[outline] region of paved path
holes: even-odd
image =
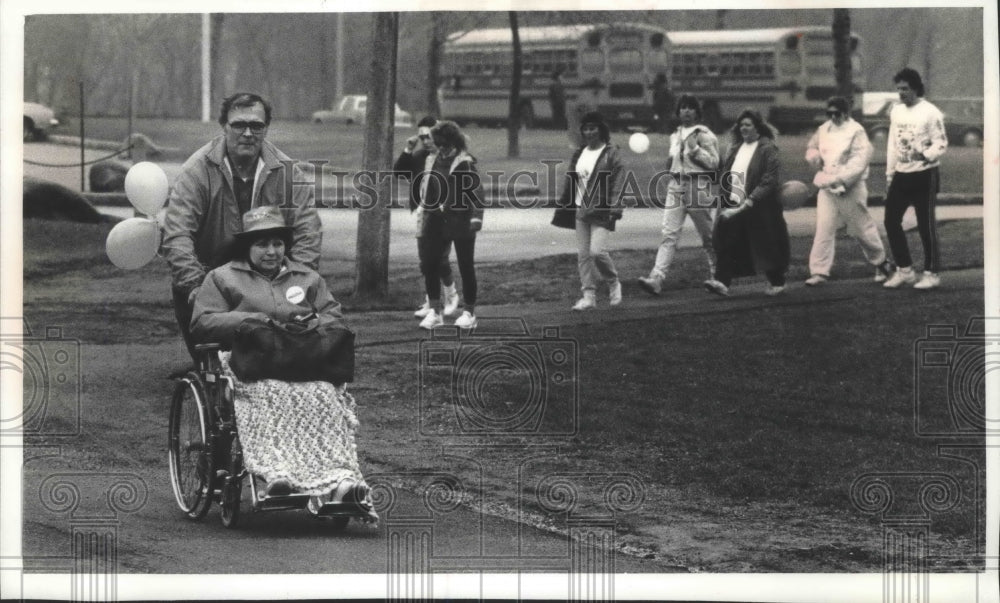
[[[477,262],[515,261],[562,253],[576,253],[573,231],[552,227],[549,223],[553,211],[540,209],[493,209],[486,212],[483,232],[479,236],[476,249]],[[662,209],[627,209],[624,219],[618,223],[616,231],[609,240],[609,249],[655,249],[660,241],[660,224]],[[357,210],[342,210],[322,209],[320,213],[324,229],[323,260],[352,260],[356,257]],[[415,218],[406,210],[393,210],[391,221],[390,263],[396,264],[416,264]],[[815,224],[815,208],[803,208],[785,214],[791,236],[812,236]],[[982,219],[983,207],[978,205],[939,206],[937,214],[938,220]],[[686,220],[679,243],[680,247],[700,246],[700,240],[690,220]],[[131,208],[101,207],[102,212],[121,217],[131,217]],[[883,207],[874,207],[870,210],[877,223],[881,224],[884,212]],[[915,226],[915,221],[910,218],[908,226]]]
[[[552,227],[549,223],[553,211],[542,209],[492,209],[487,211],[484,227],[477,244],[477,262],[511,261],[534,258],[554,254],[575,252],[575,243],[572,231]],[[628,209],[609,242],[611,249],[653,249],[659,244],[662,209]],[[320,209],[324,230],[323,259],[352,261],[356,256],[357,210]],[[416,264],[415,219],[407,209],[392,210],[390,260],[393,264]],[[25,158],[58,164],[79,162],[79,149],[51,144],[29,144],[24,147]],[[43,168],[26,164],[25,174],[50,180],[74,189],[79,190],[79,168]],[[812,236],[815,221],[815,208],[803,208],[785,214],[791,236]],[[982,218],[983,205],[950,205],[938,207],[938,220]],[[691,223],[687,219],[679,243],[680,247],[699,246],[700,241]],[[120,217],[129,217],[134,215],[130,207],[100,207],[101,212]],[[175,163],[161,163],[171,180],[181,167]],[[88,161],[108,155],[107,151],[87,150],[85,154]],[[881,223],[884,212],[883,207],[872,207],[871,212],[877,223]],[[906,225],[911,227],[916,225],[911,213]]]

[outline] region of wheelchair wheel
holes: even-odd
[[[190,373],[178,381],[174,392],[170,411],[168,448],[171,483],[177,504],[187,517],[194,520],[202,519],[212,505],[213,481],[215,472],[204,386],[196,374]]]
[[[244,485],[243,474],[242,451],[238,436],[234,436],[230,448],[230,461],[228,469],[229,475],[221,487],[220,518],[224,526],[231,529],[237,527],[241,514],[241,508]]]

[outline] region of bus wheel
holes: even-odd
[[[527,129],[534,128],[535,123],[535,119],[532,105],[529,103],[523,103],[520,108],[520,120],[521,126]]]

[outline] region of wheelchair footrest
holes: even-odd
[[[256,501],[256,506],[262,510],[295,509],[305,508],[309,501],[311,495],[305,494],[291,494],[287,495],[269,496]]]
[[[323,516],[334,517],[338,516],[343,517],[360,517],[369,515],[371,509],[366,505],[359,504],[354,502],[326,502],[319,507],[316,511],[317,516]]]

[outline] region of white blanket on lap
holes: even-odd
[[[326,494],[345,478],[362,481],[354,437],[358,424],[353,396],[329,383],[320,381],[294,383],[268,379],[245,383],[238,380],[228,366],[229,352],[221,355],[224,373],[233,378],[235,385],[235,411],[238,431],[246,469],[269,482],[279,478],[289,479],[296,491],[311,494]]]

